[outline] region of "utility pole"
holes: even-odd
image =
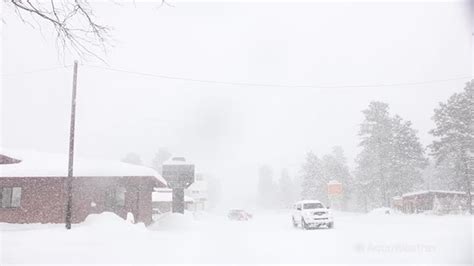
[[[72,191],[73,171],[74,149],[75,124],[76,95],[77,85],[77,77],[78,61],[76,60],[74,61],[73,76],[72,101],[71,108],[71,116],[69,144],[69,153],[68,172],[68,176],[66,182],[67,201],[65,222],[67,230],[71,229],[72,207]]]

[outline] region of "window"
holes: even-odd
[[[324,206],[320,203],[305,203],[303,206],[304,209],[311,209],[324,208]]]
[[[5,188],[0,188],[0,197],[1,207],[4,208],[15,208],[20,207],[21,197],[21,187],[3,187]]]
[[[115,193],[115,199],[116,205],[121,207],[125,206],[125,195],[126,189],[123,187],[117,187]]]
[[[125,205],[125,195],[126,189],[123,187],[114,187],[107,190],[106,193],[105,203],[106,209],[114,209],[117,207],[124,207]]]

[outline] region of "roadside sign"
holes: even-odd
[[[341,183],[337,181],[333,180],[327,183],[329,184],[327,186],[328,190],[328,195],[333,196],[338,195],[342,195],[343,191],[342,183]]]

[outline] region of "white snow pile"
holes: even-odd
[[[145,231],[146,229],[145,224],[141,223],[134,224],[129,221],[125,220],[114,213],[110,212],[105,212],[98,214],[90,214],[83,223],[78,225],[78,229],[89,230],[93,229],[94,231],[101,232],[122,232],[126,231],[131,232],[136,232]]]
[[[164,214],[156,221],[147,228],[153,230],[175,231],[176,230],[188,230],[194,228],[195,224],[195,220],[191,212],[185,212],[185,214],[175,213],[168,213]]]
[[[400,213],[396,210],[386,207],[380,207],[382,208],[378,208],[374,209],[367,214],[371,215],[387,215],[398,214]]]

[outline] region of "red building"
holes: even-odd
[[[48,154],[35,152],[15,151],[10,151],[2,149],[0,155],[0,222],[15,223],[64,223],[66,210],[66,184],[68,159],[66,155]],[[90,213],[113,212],[126,219],[127,213],[132,213],[136,222],[151,223],[152,219],[152,192],[154,187],[163,187],[167,185],[162,177],[150,168],[118,162],[75,158],[74,163],[74,174],[72,194],[72,223],[81,223]]]
[[[396,197],[392,199],[392,207],[397,209],[405,213],[419,213],[428,211],[439,214],[458,213],[466,210],[467,200],[467,196],[465,192],[457,191],[431,190],[427,190],[425,191],[418,191],[404,194],[400,197]]]

